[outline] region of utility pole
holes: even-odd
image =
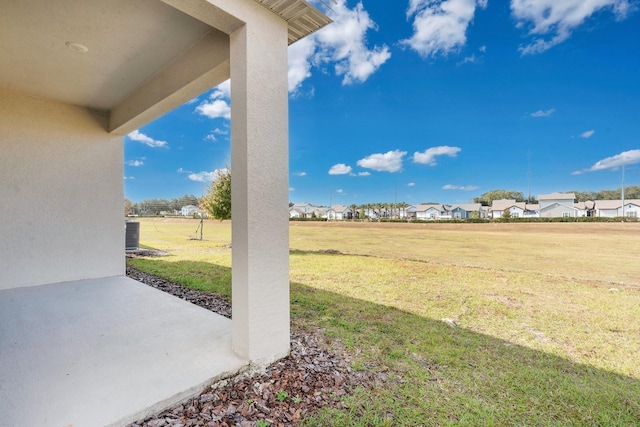
[[[528,151],[527,155],[528,157],[528,174],[527,172],[528,178],[528,194],[527,203],[531,203],[531,161],[530,163],[531,157],[531,151]]]
[[[623,163],[622,168],[622,186],[621,190],[622,202],[622,214],[623,220],[624,222],[625,214],[625,195],[624,190],[625,192],[624,185],[624,184],[625,164],[626,163]]]

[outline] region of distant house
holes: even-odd
[[[315,206],[312,210],[310,214],[307,214],[311,216],[309,217],[322,218],[326,218],[326,213],[329,208],[328,207],[320,206]]]
[[[289,209],[289,214],[290,218],[304,218],[311,217],[313,211],[318,207],[311,203],[305,202],[303,203],[297,203],[292,205]]]
[[[640,215],[640,199],[633,199],[629,200],[625,200],[624,209],[624,215],[621,207],[621,213],[620,211],[621,216],[638,218]]]
[[[526,218],[539,217],[539,208],[540,210],[539,204],[533,204],[525,203],[524,215],[522,215]]]
[[[289,218],[304,218],[311,217],[311,213],[315,206],[310,203],[307,202],[294,204],[289,208]]]
[[[539,195],[538,199],[539,201],[539,205],[540,217],[550,218],[559,217],[575,217],[579,216],[579,210],[576,208],[574,203],[575,197],[575,193],[556,193],[558,192],[544,195]]]
[[[338,204],[331,207],[325,211],[323,217],[332,220],[338,220],[353,219],[353,211],[349,207],[339,204]]]
[[[588,201],[584,202],[578,202],[574,203],[574,207],[576,208],[578,217],[588,217],[595,216],[595,202],[591,201]]]
[[[292,218],[306,218],[307,216],[306,212],[302,210],[299,208],[294,207],[290,207],[289,210],[289,217]]]
[[[466,219],[473,218],[475,213],[475,218],[482,218],[486,217],[486,212],[482,208],[481,203],[469,203],[465,204],[455,204],[451,206],[450,213],[452,219]]]
[[[428,220],[449,219],[450,217],[449,212],[445,205],[439,204],[419,204],[409,210],[410,214],[415,214],[415,219],[422,220]],[[415,208],[415,211],[412,209]]]
[[[196,214],[201,214],[202,212],[199,208],[199,207],[192,205],[186,205],[181,208],[181,216],[188,217],[193,217],[195,213]]]
[[[602,217],[610,217],[610,218],[623,216],[623,207],[622,200],[595,200],[595,216]],[[640,217],[640,199],[631,199],[629,200],[625,200],[624,207],[624,217]]]
[[[524,202],[518,202],[514,199],[501,199],[493,201],[491,206],[490,213],[491,218],[495,219],[500,218],[504,215],[505,210],[509,210],[511,217],[515,218],[524,217],[526,207]]]

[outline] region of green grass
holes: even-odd
[[[410,224],[365,225],[353,224],[297,223],[291,226],[291,291],[292,325],[295,330],[322,330],[329,342],[345,347],[353,357],[353,368],[384,374],[389,378],[372,390],[360,390],[347,398],[348,410],[326,409],[304,421],[308,425],[392,425],[541,425],[545,426],[586,425],[621,426],[640,425],[640,282],[640,267],[637,261],[640,226],[633,224],[461,224],[443,226]],[[169,257],[128,260],[135,267],[194,287],[230,295],[230,227],[228,223],[206,222],[204,242],[187,240],[198,223],[142,220],[140,237],[145,245],[169,251]],[[442,322],[443,317],[452,319],[459,325],[455,329]]]

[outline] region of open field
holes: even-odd
[[[321,412],[309,425],[593,425],[640,425],[640,223],[423,224],[291,222],[292,323],[295,329],[321,328],[329,340],[341,340],[354,356],[354,368],[385,372],[389,379],[385,386],[349,397],[350,410]],[[130,260],[135,267],[201,289],[214,290],[230,297],[230,223],[205,222],[204,241],[193,241],[198,222],[186,220],[141,219],[141,243],[171,253],[168,257]],[[459,326],[453,329],[441,320],[451,319]]]

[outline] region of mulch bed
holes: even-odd
[[[129,425],[129,427],[194,426],[220,427],[227,426],[298,426],[305,415],[312,413],[323,407],[347,408],[343,398],[359,386],[368,388],[381,381],[366,372],[354,372],[350,366],[350,356],[343,350],[330,350],[323,344],[324,338],[318,333],[291,334],[291,354],[273,363],[258,373],[246,374],[215,384],[198,396],[145,419]],[[193,290],[160,278],[127,267],[127,276],[174,295],[229,318],[231,317],[231,303],[219,295]]]

